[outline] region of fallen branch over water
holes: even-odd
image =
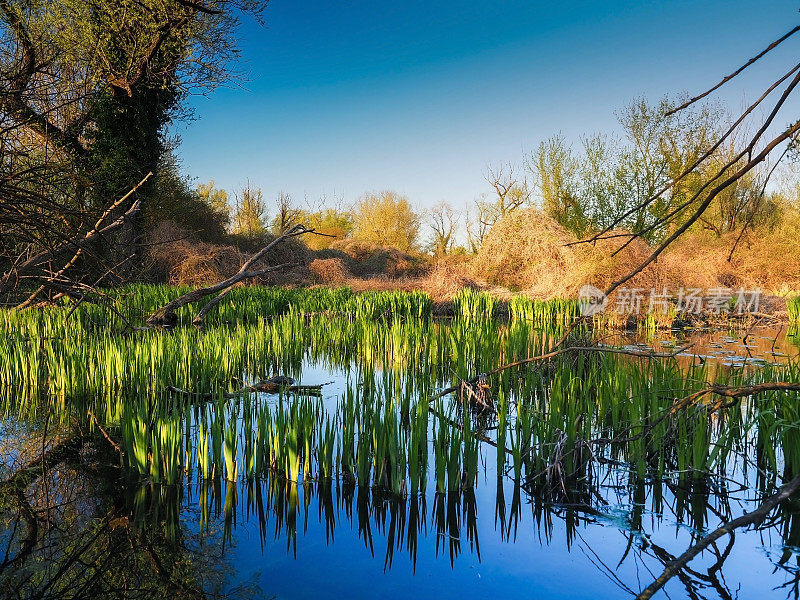
[[[148,325],[152,326],[163,325],[173,325],[177,320],[176,310],[184,306],[196,302],[210,295],[218,294],[203,306],[194,320],[195,326],[203,323],[205,316],[213,307],[226,297],[232,287],[241,281],[265,275],[269,273],[294,266],[294,263],[286,263],[253,271],[250,270],[256,262],[263,258],[269,251],[287,239],[310,233],[314,233],[314,229],[309,229],[302,225],[297,225],[271,242],[245,262],[237,273],[230,277],[213,285],[195,289],[173,300],[153,313],[147,320]]]
[[[800,474],[791,480],[779,489],[777,493],[765,500],[758,508],[719,527],[690,547],[681,555],[666,565],[663,573],[637,596],[635,600],[648,600],[674,576],[694,558],[723,535],[733,534],[734,530],[753,524],[758,525],[767,517],[770,512],[794,494],[800,487]]]
[[[542,361],[572,352],[589,352],[617,354],[649,359],[664,359],[673,358],[689,349],[693,344],[686,345],[671,353],[661,353],[643,351],[627,350],[623,348],[618,348],[599,346],[574,346],[562,348],[557,348],[566,339],[566,335],[554,345],[555,349],[543,354],[506,364],[495,368],[485,373],[480,373],[469,379],[460,381],[458,385],[448,387],[432,397],[431,401],[457,391],[463,390],[464,386],[473,386],[484,380],[488,376],[496,374],[511,368]]]

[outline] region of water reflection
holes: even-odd
[[[496,587],[508,576],[510,589],[544,590],[551,562],[576,565],[572,556],[581,555],[594,573],[581,570],[582,578],[597,592],[593,597],[630,597],[705,530],[755,507],[752,482],[722,476],[699,478],[678,475],[658,481],[642,478],[611,463],[598,476],[598,486],[591,502],[552,505],[525,487],[525,482],[504,476],[480,478],[475,488],[457,492],[397,495],[379,487],[357,486],[351,480],[333,479],[295,483],[278,476],[231,482],[218,477],[198,480],[187,475],[174,485],[156,484],[100,465],[108,463],[100,438],[91,440],[90,460],[74,456],[59,466],[32,496],[37,502],[25,509],[21,499],[4,496],[1,545],[0,590],[12,597],[79,598],[89,590],[97,597],[114,597],[133,586],[123,597],[152,597],[163,593],[193,598],[231,593],[259,597],[281,583],[250,568],[261,561],[276,565],[291,582],[319,560],[339,559],[363,572],[377,572],[409,586],[416,575],[435,573],[446,580],[448,571],[456,578],[479,565]],[[673,597],[733,599],[739,586],[754,584],[744,561],[768,560],[776,586],[775,597],[797,597],[800,589],[800,503],[795,500],[769,515],[755,532],[726,537],[678,574],[668,590]],[[307,581],[305,585],[318,591],[353,580],[354,575],[326,573],[337,581]],[[524,574],[513,576],[517,564],[528,564]],[[33,510],[38,528],[25,523]],[[570,578],[569,568],[560,567],[560,576]],[[477,592],[463,590],[463,597],[478,597]],[[295,596],[284,587],[280,596]],[[547,597],[575,597],[555,593]],[[435,596],[436,585],[426,591]],[[292,562],[281,562],[281,553]]]
[[[392,571],[398,552],[407,556],[413,575],[421,564],[428,570],[433,561],[444,559],[453,570],[465,553],[481,564],[483,546],[512,545],[531,534],[552,552],[570,552],[577,545],[595,567],[627,590],[631,582],[622,582],[619,573],[645,563],[655,573],[679,554],[685,539],[693,540],[707,529],[755,507],[745,485],[722,478],[682,478],[648,481],[631,474],[609,471],[593,503],[561,505],[543,502],[540,496],[530,495],[521,483],[502,476],[467,491],[400,496],[379,488],[333,479],[298,484],[277,476],[237,483],[216,479],[187,482],[182,486],[145,485],[131,491],[128,500],[133,522],[144,530],[152,530],[156,521],[163,525],[171,541],[182,537],[173,529],[181,522],[206,534],[221,526],[221,552],[240,552],[242,544],[267,556],[279,548],[296,561],[304,544],[311,549],[321,542],[332,549],[352,553],[354,540],[374,559],[380,559],[384,573]],[[771,557],[774,568],[788,573],[783,585],[797,592],[800,560],[795,548],[800,547],[800,503],[785,505],[760,526],[762,544],[767,546],[765,536],[780,538],[769,540],[769,548],[780,545],[784,550]],[[677,579],[689,598],[734,598],[735,594],[724,581],[725,566],[738,533],[712,547],[709,566],[682,569]],[[624,538],[624,551],[616,564],[610,564],[602,546],[596,548],[588,535],[598,527],[618,531]],[[682,533],[666,543],[655,541],[659,528],[669,523]],[[257,540],[237,534],[238,529],[257,532]],[[494,501],[493,518],[485,513],[490,498]],[[563,534],[564,547],[559,547],[554,538]],[[419,555],[422,545],[432,554]],[[491,518],[492,528],[486,528],[486,519]]]

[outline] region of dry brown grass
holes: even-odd
[[[204,285],[223,280],[233,275],[240,269],[243,262],[241,253],[235,248],[231,246],[221,246],[199,243],[189,247],[182,260],[173,266],[170,272],[169,283],[184,285]]]
[[[499,220],[492,228],[483,243],[473,264],[475,274],[491,283],[526,290],[537,296],[555,296],[563,293],[572,286],[567,277],[576,270],[575,253],[565,245],[572,240],[568,232],[553,219],[536,209],[527,209],[514,212]]]
[[[538,297],[573,297],[583,284],[590,284],[603,290],[634,269],[648,258],[654,248],[638,238],[614,254],[628,238],[623,237],[603,240],[590,244],[566,245],[577,240],[554,220],[535,209],[527,209],[502,218],[492,229],[475,259],[472,272],[494,284],[509,286]],[[741,242],[732,259],[727,260],[737,235],[717,236],[707,232],[692,232],[678,239],[654,262],[627,284],[628,288],[677,290],[681,287],[710,289],[717,287],[760,289],[772,292],[780,289],[800,289],[800,219],[793,219],[774,230],[749,232]]]
[[[573,297],[583,285],[590,284],[603,289],[638,265],[649,253],[649,246],[640,240],[635,240],[613,257],[614,252],[621,247],[625,238],[602,240],[592,244],[567,246],[578,240],[553,219],[536,209],[526,209],[507,216],[496,223],[485,240],[475,260],[475,272],[491,283],[508,286],[524,291],[535,297]],[[646,288],[657,287],[663,283],[664,275],[658,264],[648,268],[631,282],[632,286]]]
[[[464,257],[445,257],[437,259],[427,274],[419,280],[419,288],[427,292],[434,301],[442,301],[451,300],[460,290],[467,288],[477,290],[487,288],[485,283],[477,280],[469,274],[470,270],[469,260]]]
[[[330,247],[331,250],[337,250],[347,255],[352,261],[350,268],[354,274],[367,277],[377,275],[383,275],[393,278],[419,276],[423,271],[423,265],[421,259],[394,248],[381,246],[367,242],[349,239],[335,241]]]
[[[319,283],[332,284],[340,284],[351,278],[352,274],[345,261],[340,258],[318,258],[311,261],[309,265],[309,270],[314,277]]]
[[[776,292],[782,289],[800,289],[800,227],[790,223],[770,231],[760,230],[749,232],[743,237],[730,260],[730,253],[736,241],[737,233],[719,236],[706,232],[696,232],[685,236],[675,242],[664,254],[663,262],[672,280],[688,287],[721,287],[754,289],[759,288],[769,292]]]
[[[572,290],[575,294],[580,286],[588,283],[600,289],[606,289],[616,281],[628,274],[647,259],[653,249],[643,240],[635,239],[626,245],[627,237],[616,238],[600,240],[591,244],[583,244],[574,246],[576,261],[575,271],[572,275]],[[665,286],[670,287],[669,277],[660,261],[650,265],[630,281],[628,287],[647,289],[659,289]],[[615,231],[614,234],[625,234],[625,231]]]
[[[218,245],[193,241],[187,232],[169,221],[161,223],[151,231],[146,240],[147,248],[146,254],[147,276],[150,280],[182,285],[204,285],[226,279],[236,273],[250,255],[241,251],[234,245]],[[296,284],[308,281],[310,275],[307,267],[311,261],[311,253],[303,244],[293,240],[288,240],[270,252],[263,262],[264,266],[292,263],[294,267],[257,279],[258,282],[273,284]],[[264,245],[271,240],[266,237]]]
[[[670,282],[679,287],[708,289],[718,287],[737,287],[743,284],[740,275],[732,264],[726,260],[736,236],[718,237],[705,232],[692,232],[678,239],[665,251],[660,260]]]
[[[536,209],[526,209],[503,218],[493,227],[476,257],[452,256],[433,260],[357,240],[338,240],[329,247],[315,252],[295,239],[279,245],[267,260],[267,264],[298,263],[298,267],[275,274],[261,283],[300,285],[314,283],[325,285],[347,285],[356,290],[424,289],[437,302],[447,302],[462,288],[486,290],[502,298],[511,295],[507,287],[539,298],[574,297],[582,285],[589,283],[603,290],[643,262],[653,250],[643,240],[635,240],[613,256],[627,238],[604,240],[591,244],[567,245],[578,240],[551,218]],[[710,288],[721,287],[754,289],[758,287],[769,293],[800,289],[800,218],[790,220],[774,230],[752,232],[743,238],[731,261],[727,260],[736,235],[716,236],[707,232],[691,232],[678,240],[655,262],[625,286],[646,289]],[[203,284],[224,279],[237,271],[248,255],[232,245],[222,246],[190,241],[185,231],[166,221],[154,229],[149,237],[147,251],[150,279],[180,284]]]

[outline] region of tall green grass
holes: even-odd
[[[140,477],[171,486],[194,471],[201,480],[253,481],[268,478],[295,484],[336,479],[404,498],[432,490],[441,494],[464,493],[481,481],[480,470],[526,482],[532,491],[555,500],[582,500],[604,465],[622,465],[638,479],[678,478],[691,480],[725,472],[735,461],[755,460],[766,484],[800,468],[800,416],[796,394],[771,392],[711,413],[704,404],[671,413],[675,399],[699,390],[710,380],[729,385],[771,380],[800,381],[798,364],[754,370],[680,366],[676,361],[646,361],[610,354],[568,354],[525,368],[505,371],[489,380],[495,416],[481,416],[457,396],[428,405],[437,390],[504,363],[542,353],[574,315],[573,304],[546,305],[527,300],[511,304],[512,319],[505,324],[489,317],[497,308],[489,298],[472,292],[460,296],[460,317],[449,321],[428,320],[423,297],[379,294],[358,300],[362,317],[317,310],[307,295],[304,311],[276,301],[274,314],[261,314],[282,292],[248,291],[263,304],[230,310],[253,311],[242,322],[213,324],[201,331],[185,326],[169,331],[127,331],[96,306],[81,307],[69,317],[66,307],[26,312],[0,311],[0,397],[3,413],[18,419],[38,418],[44,411],[63,423],[98,423],[121,438],[126,467]],[[222,393],[276,373],[300,379],[308,364],[334,374],[344,391],[328,397],[252,394],[228,400]],[[214,396],[189,398],[167,392],[167,385]],[[140,286],[120,293],[141,294],[137,302],[156,304]],[[358,296],[335,290],[344,306]],[[382,319],[388,307],[403,318]]]
[[[787,299],[787,308],[789,315],[790,323],[794,325],[800,325],[800,296],[795,296]]]

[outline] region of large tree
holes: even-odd
[[[389,190],[385,190],[378,193],[366,193],[358,200],[354,212],[354,232],[353,237],[360,240],[384,246],[391,246],[406,252],[416,250],[420,227],[420,215],[415,212],[407,197]]]
[[[236,76],[232,68],[236,56],[235,31],[240,14],[247,11],[258,17],[266,2],[257,0],[0,0],[0,130],[2,150],[0,166],[0,293],[5,301],[42,283],[49,288],[65,284],[65,274],[90,261],[92,276],[114,274],[134,256],[139,214],[156,189],[158,167],[165,149],[165,128],[180,112],[182,99],[190,92],[206,91]],[[141,181],[136,193],[122,203],[116,202]],[[45,261],[29,258],[46,251]],[[88,236],[92,243],[78,242]]]

